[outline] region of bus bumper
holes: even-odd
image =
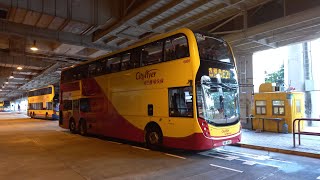
[[[164,145],[164,146],[177,148],[181,149],[192,150],[207,150],[218,147],[230,144],[234,144],[240,142],[241,140],[241,132],[238,133],[227,137],[207,137],[203,135],[205,134],[200,133],[196,133],[190,136],[182,138],[176,138],[164,137],[163,141]]]

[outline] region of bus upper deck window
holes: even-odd
[[[149,53],[147,51],[143,50],[141,54],[142,64],[145,65],[147,64],[148,57]]]
[[[189,56],[188,53],[188,49],[186,45],[182,45],[182,46],[179,44],[178,43],[175,47],[175,50],[176,56],[179,60],[179,58],[183,58]]]
[[[185,57],[189,57],[189,50],[186,36],[182,35],[177,35],[179,36],[175,36],[171,37],[165,41],[165,61],[166,61],[183,58]]]
[[[130,54],[130,67],[131,65],[133,69],[134,68],[140,67],[140,61],[141,51],[138,49],[133,49],[131,53]]]
[[[132,68],[130,64],[131,64],[130,53],[126,53],[122,55],[121,62],[121,70],[127,70]]]

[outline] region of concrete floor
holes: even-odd
[[[69,132],[58,127],[58,121],[53,121],[37,120],[28,118],[23,114],[0,113],[0,179],[79,179],[315,179],[320,178],[320,164],[318,159],[272,153],[236,147],[227,147],[201,152],[168,151],[164,152],[151,151],[133,143],[124,143],[121,141],[111,141],[107,139],[101,139],[94,137],[83,137]]]

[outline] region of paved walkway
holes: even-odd
[[[320,136],[313,136],[301,135],[301,145],[298,145],[298,135],[296,135],[296,147],[293,147],[293,134],[287,134],[267,132],[256,132],[253,130],[242,129],[242,141],[238,145],[238,146],[250,148],[266,150],[276,152],[306,156],[311,157],[320,158]],[[320,127],[313,128],[313,132],[315,130],[320,133]]]

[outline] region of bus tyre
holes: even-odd
[[[161,147],[162,143],[162,133],[159,127],[155,126],[151,126],[147,128],[146,131],[145,139],[147,148],[151,149],[152,150],[157,150]]]
[[[87,134],[87,128],[86,121],[84,120],[80,120],[79,127],[80,134],[83,136],[86,136]]]
[[[71,119],[69,124],[69,128],[71,132],[72,133],[76,133],[76,124],[74,120],[72,119]]]

